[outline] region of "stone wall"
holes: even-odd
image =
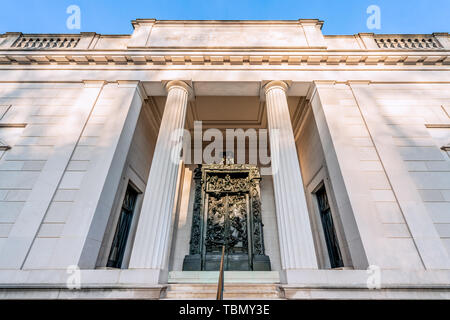
[[[0,162],[2,199],[2,257],[0,264],[1,268],[28,269],[58,267],[81,263],[85,258],[88,264],[95,262],[103,232],[96,230],[89,240],[88,235],[96,228],[105,228],[130,143],[142,102],[136,90],[136,83],[104,84],[101,80],[80,84],[25,84],[3,85],[2,101],[12,106],[2,118],[2,131],[10,130],[8,126],[21,121],[24,125],[11,149],[6,151]],[[130,123],[127,128],[121,130],[126,122]],[[95,241],[89,246],[86,242]]]
[[[315,114],[325,113],[321,125],[328,127],[333,145],[324,147],[334,150],[345,184],[368,262],[384,268],[419,269],[441,268],[448,265],[447,253],[443,251],[448,235],[446,231],[448,221],[444,212],[450,211],[444,197],[448,186],[446,176],[448,172],[448,155],[439,149],[440,139],[433,139],[432,132],[427,123],[442,124],[448,122],[443,106],[449,100],[444,85],[383,85],[349,82],[351,84],[317,83],[317,95],[312,101]]]
[[[0,247],[5,244],[11,230],[35,185],[48,159],[52,156],[54,148],[57,143],[58,134],[62,134],[65,121],[71,114],[76,112],[76,100],[82,94],[83,88],[82,84],[0,84],[0,105],[10,106],[1,119],[2,124],[10,124],[25,123],[25,127],[0,127],[0,138],[13,148],[4,152],[0,164],[0,213],[1,230],[0,237]],[[67,208],[71,205],[69,193],[77,192],[76,182],[84,172],[86,161],[79,159],[85,146],[89,141],[87,136],[78,142],[77,154],[62,173],[64,182],[53,201],[45,221],[38,233],[38,242],[45,246],[44,242],[49,243],[43,238],[56,238],[61,230],[61,221],[65,221],[62,214],[67,213]],[[70,184],[72,185],[68,191],[62,189]]]

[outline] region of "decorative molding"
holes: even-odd
[[[398,35],[374,35],[373,39],[379,48],[384,49],[399,49],[420,50],[439,49],[443,49],[443,47],[436,38],[432,35],[415,35],[417,34],[410,35],[400,34]]]
[[[0,123],[0,128],[22,128],[26,127],[27,123]]]
[[[441,128],[450,129],[450,124],[425,124],[425,127],[428,128]]]
[[[0,55],[0,64],[39,65],[133,65],[224,65],[235,66],[244,65],[249,66],[272,65],[287,65],[292,66],[319,65],[323,66],[328,65],[409,65],[450,65],[450,57],[445,50],[441,55],[432,54],[405,54],[405,52],[394,55],[382,55],[378,53],[374,55],[350,54],[322,53],[319,55],[306,53],[299,55],[200,55],[160,55],[128,53],[113,54],[107,53],[78,53],[74,55],[61,52],[55,52],[51,54],[32,54],[16,52],[9,54],[4,51]]]
[[[80,41],[83,35],[59,35],[54,34],[42,35],[22,35],[11,45],[11,48],[17,49],[32,50],[44,50],[67,49],[75,49]]]

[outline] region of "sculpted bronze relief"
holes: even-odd
[[[226,270],[270,270],[270,259],[264,254],[263,226],[261,218],[260,191],[260,175],[257,166],[227,163],[198,166],[194,172],[195,193],[193,211],[190,246],[190,254],[185,257],[182,270],[218,270],[222,245],[226,246],[226,253],[225,266]]]

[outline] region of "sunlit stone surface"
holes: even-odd
[[[240,220],[239,225],[223,228],[231,231],[215,244],[240,247],[244,263],[256,234],[263,239],[265,270],[236,271],[230,263],[225,272],[225,298],[282,299],[399,299],[450,298],[450,39],[448,33],[421,35],[379,35],[366,32],[348,36],[321,34],[322,21],[307,18],[294,21],[167,21],[140,19],[133,21],[134,31],[129,35],[102,35],[94,33],[41,35],[11,32],[0,35],[0,230],[0,299],[42,298],[47,299],[85,298],[214,299],[219,271],[183,270],[184,257],[192,255],[190,244],[198,233],[201,240],[209,215],[193,215],[205,204],[195,171],[199,164],[222,159],[222,153],[213,151],[232,143],[233,162],[254,165],[262,173],[257,187],[259,202],[247,201],[245,192],[240,193],[242,207],[225,222],[239,215],[262,221]],[[248,226],[263,226],[261,234]],[[225,135],[228,128],[237,137]],[[243,211],[259,214],[243,216]]]

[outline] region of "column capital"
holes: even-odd
[[[287,92],[289,85],[286,81],[278,80],[272,80],[274,81],[269,81],[269,82],[263,85],[264,92],[266,95],[268,91],[274,88],[279,88],[283,90],[285,92]]]
[[[171,80],[169,81],[163,81],[163,84],[167,92],[173,88],[180,88],[186,91],[188,94],[189,99],[193,99],[194,95],[195,97],[193,87],[191,81],[175,80]]]

